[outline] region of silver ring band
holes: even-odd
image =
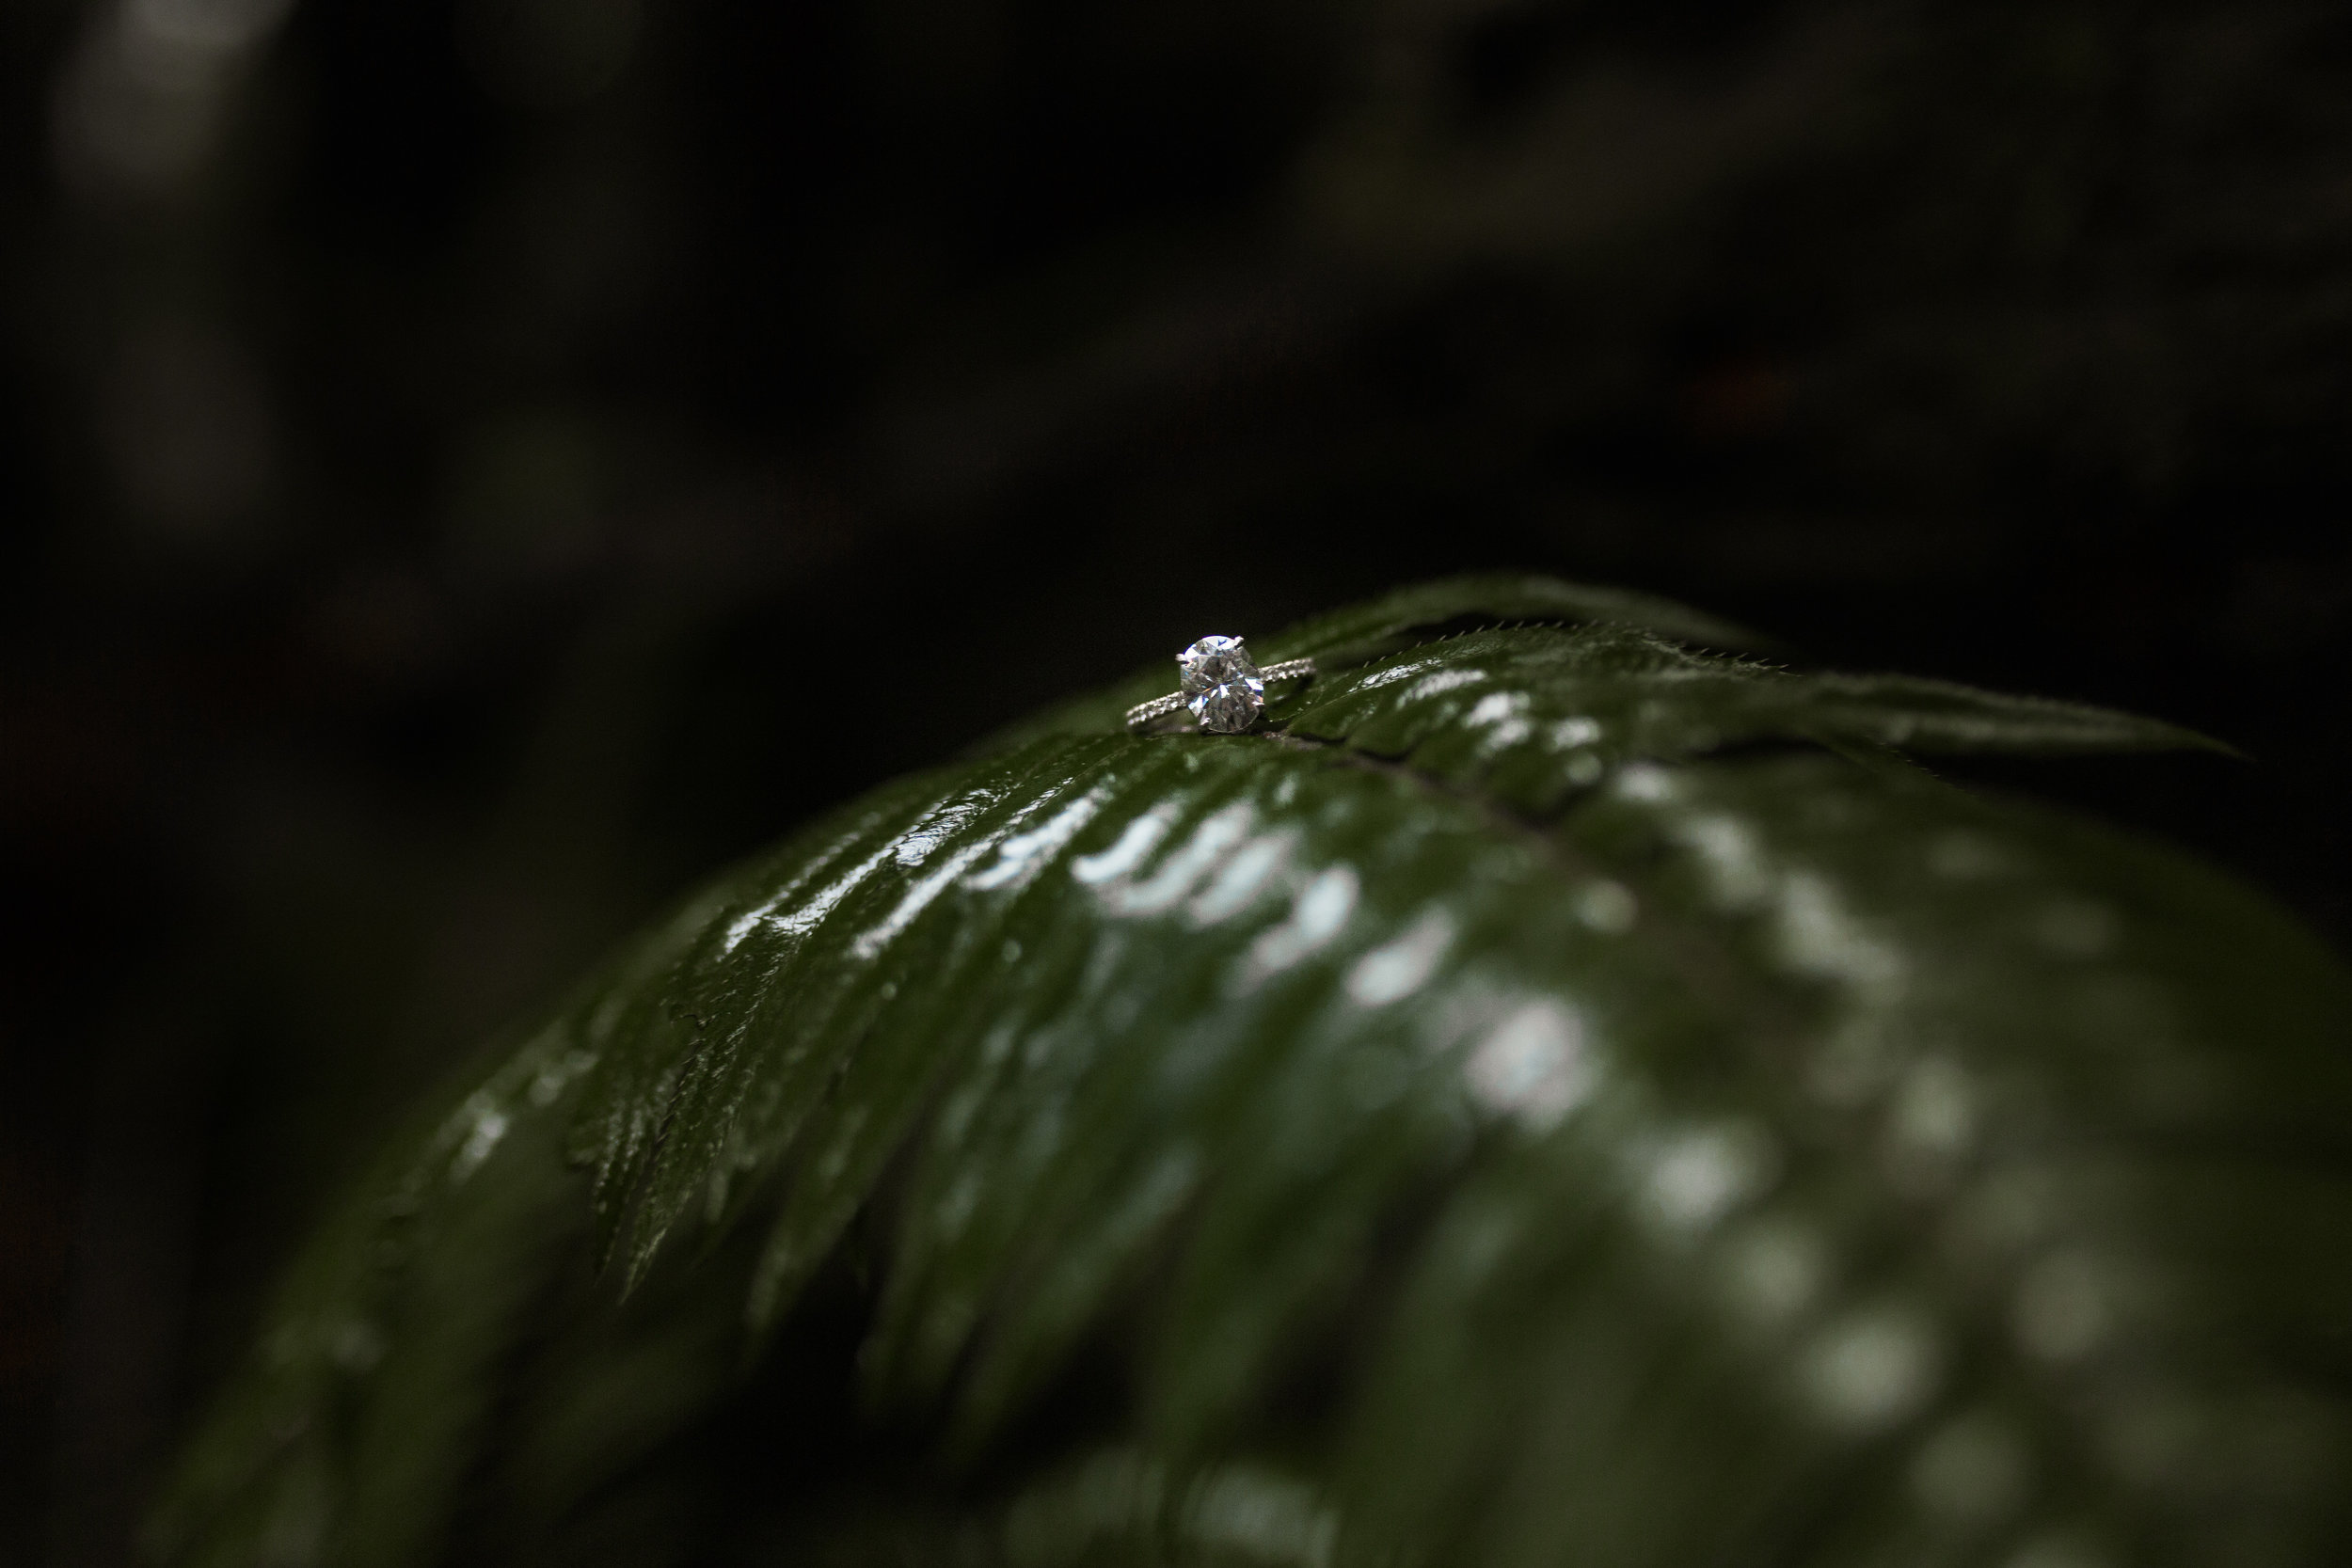
[[[1168,694],[1136,705],[1126,711],[1125,723],[1130,728],[1136,728],[1184,709],[1186,700],[1182,692]]]
[[[1183,682],[1179,690],[1134,706],[1125,712],[1125,725],[1135,730],[1184,710],[1191,710],[1203,732],[1237,734],[1253,724],[1263,706],[1263,687],[1265,682],[1313,677],[1318,672],[1313,657],[1293,659],[1260,667],[1249,657],[1240,638],[1215,636],[1200,639],[1177,657]]]

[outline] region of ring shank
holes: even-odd
[[[1125,716],[1125,722],[1129,728],[1137,727],[1184,709],[1184,699],[1181,691],[1156,698],[1129,709]]]

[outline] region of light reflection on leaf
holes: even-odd
[[[799,1541],[977,1562],[1974,1562],[2125,1551],[2136,1560],[2322,1562],[2352,1542],[2340,1339],[2352,1240],[2344,1159],[2352,1111],[2352,990],[2340,965],[2260,900],[2170,855],[2026,805],[1975,798],[1899,763],[1888,749],[2065,751],[2200,744],[2149,721],[1891,677],[1810,676],[1663,641],[1740,641],[1697,613],[1536,578],[1438,583],[1267,640],[1272,657],[1315,652],[1326,673],[1273,705],[1273,735],[1127,736],[1116,714],[1158,675],[1058,711],[975,760],[893,785],[697,894],[439,1115],[403,1138],[294,1267],[255,1364],[190,1450],[158,1528],[170,1561],[435,1561],[454,1529],[526,1557],[615,1502],[664,1485]],[[798,1356],[854,1381],[814,1442],[859,1459],[746,1485],[692,1446],[777,1392]],[[918,1433],[912,1450],[860,1449],[881,1429]],[[2262,1465],[2212,1461],[2223,1441],[2256,1445]],[[587,1266],[610,1252],[627,1302]]]

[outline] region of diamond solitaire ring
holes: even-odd
[[[1263,712],[1265,682],[1314,676],[1317,668],[1312,657],[1284,661],[1261,668],[1249,656],[1240,637],[1210,636],[1199,640],[1176,657],[1181,672],[1181,690],[1132,707],[1124,718],[1130,729],[1140,728],[1182,709],[1189,709],[1204,733],[1232,734],[1248,730]]]

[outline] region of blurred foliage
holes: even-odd
[[[194,1449],[159,1528],[171,1562],[1613,1563],[2325,1564],[2352,1545],[2352,1421],[2343,1311],[2352,1248],[2352,974],[2262,900],[2177,856],[2046,810],[1947,785],[1888,752],[2199,745],[2168,725],[1943,685],[1800,673],[1680,647],[1635,626],[1523,619],[1602,596],[1538,579],[1437,583],[1294,628],[1263,651],[1324,665],[1253,736],[1121,734],[1117,717],[1166,667],[977,759],[887,785],[692,895],[503,1058],[399,1139],[301,1258],[250,1366]]]
[[[2263,772],[2163,762],[2040,771],[2035,784],[2190,842],[2269,886],[2339,939],[2352,930],[2352,731],[2336,722],[2352,625],[2344,445],[2352,28],[2318,0],[2190,0],[2153,5],[1749,0],[1073,6],[1056,0],[20,0],[0,30],[0,1559],[115,1563],[157,1456],[247,1336],[265,1282],[387,1116],[682,888],[797,822],[1200,634],[1267,626],[1397,580],[1512,562],[1636,583],[1804,633],[1816,655],[2167,713],[2263,758]],[[1030,648],[1015,677],[976,649]]]

